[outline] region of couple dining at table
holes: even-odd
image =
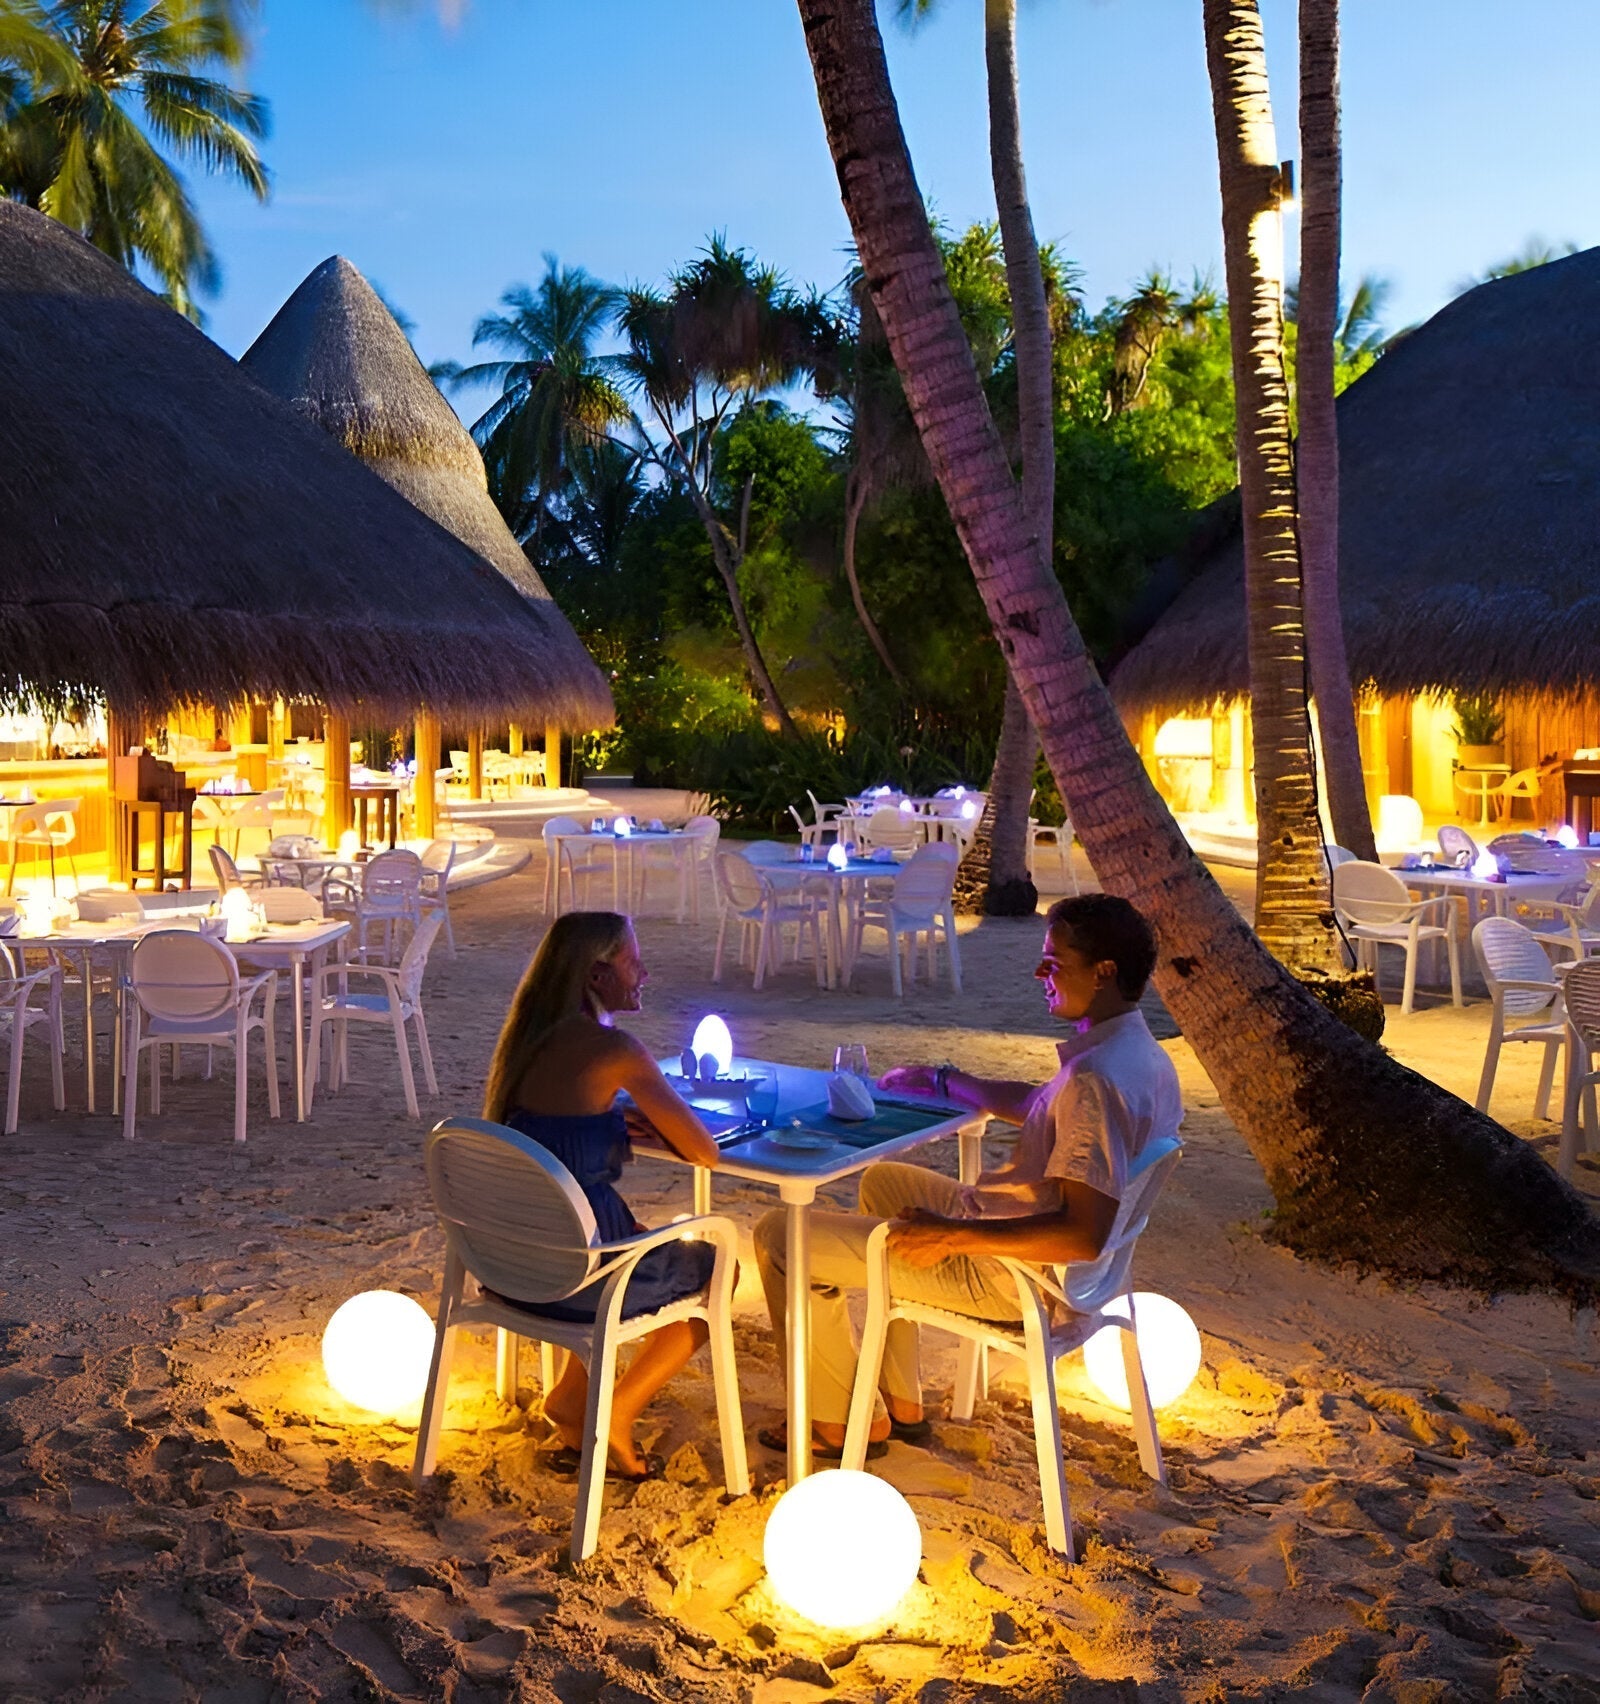
[[[1130,1171],[1148,1142],[1175,1134],[1183,1112],[1174,1065],[1152,1036],[1137,1004],[1157,958],[1151,926],[1132,905],[1113,896],[1092,893],[1061,901],[1050,910],[1036,976],[1052,1016],[1070,1027],[1057,1074],[1045,1085],[981,1077],[947,1065],[896,1066],[880,1082],[897,1095],[930,1096],[1021,1128],[1009,1162],[966,1186],[925,1167],[879,1161],[862,1174],[859,1213],[813,1213],[810,1233],[812,1448],[823,1460],[840,1457],[856,1363],[845,1294],[865,1284],[864,1246],[875,1223],[893,1220],[888,1246],[893,1290],[978,1319],[1016,1320],[1017,1294],[999,1258],[1051,1265],[1095,1259],[1107,1239]],[[602,1241],[642,1230],[617,1189],[634,1140],[665,1146],[688,1163],[714,1170],[722,1157],[713,1135],[664,1077],[646,1046],[614,1021],[640,1008],[648,974],[629,918],[609,912],[575,912],[554,921],[518,986],[490,1068],[484,1114],[543,1145],[568,1167],[591,1204]],[[607,1470],[627,1480],[659,1476],[661,1461],[640,1451],[633,1434],[643,1408],[707,1338],[700,1321],[678,1321],[648,1335],[615,1388]],[[896,1321],[889,1334],[869,1452],[881,1454],[891,1433],[912,1442],[926,1435],[914,1325]],[[643,1257],[627,1287],[624,1316],[650,1313],[705,1286],[714,1256],[710,1244],[679,1240]],[[562,1440],[552,1463],[575,1473],[583,1442],[587,1374],[575,1355],[545,1400],[545,1415]],[[774,1211],[755,1228],[756,1257],[776,1338],[784,1338],[786,1281],[783,1215]],[[602,1284],[596,1281],[573,1295],[529,1310],[571,1320],[593,1318]],[[759,1434],[764,1444],[782,1450],[788,1440],[776,1428]]]

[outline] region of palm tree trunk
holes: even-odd
[[[1044,282],[1027,193],[1021,145],[1015,33],[1016,0],[985,0],[985,43],[991,168],[1010,298],[1018,388],[1022,510],[1043,570],[1052,573],[1055,444],[1051,334]],[[990,798],[977,839],[988,829],[992,835],[984,910],[993,915],[1032,915],[1039,899],[1028,866],[1028,823],[1038,739],[1008,668],[1004,713],[989,788]]]
[[[870,487],[858,468],[851,467],[846,479],[844,526],[842,548],[842,562],[854,607],[863,630],[889,676],[897,688],[904,692],[905,681],[893,660],[880,631],[865,604],[856,567],[856,545],[860,519],[867,502]]]
[[[956,909],[965,915],[1033,916],[1037,909],[1038,894],[1026,864],[1028,825],[1038,741],[1017,682],[1007,670],[1001,729],[984,809],[960,867],[955,892]],[[1001,848],[1020,848],[1020,874],[1001,864]]]
[[[1576,1194],[1525,1144],[1355,1035],[1320,1006],[1264,949],[1192,852],[1156,793],[1082,644],[1058,582],[1041,567],[926,217],[891,90],[873,0],[797,0],[831,151],[866,279],[886,331],[917,426],[990,616],[1092,863],[1105,886],[1142,906],[1161,940],[1157,985],[1265,1173],[1277,1201],[1275,1233],[1293,1248],[1416,1276],[1451,1277],[1486,1286],[1554,1285],[1583,1298],[1600,1293],[1600,1227]]]
[[[1279,167],[1257,0],[1204,0],[1204,18],[1218,152],[1244,540],[1247,630],[1258,835],[1256,929],[1265,945],[1293,970],[1343,971],[1342,946],[1334,928],[1310,728],[1289,400],[1282,355],[1283,249]]]
[[[788,737],[798,737],[798,731],[777,689],[755,636],[738,582],[738,563],[724,527],[692,476],[686,479],[685,485],[708,536],[715,564],[725,587],[736,629],[751,677],[781,733]]]
[[[1365,860],[1378,857],[1365,787],[1339,597],[1339,458],[1334,388],[1341,240],[1341,183],[1338,0],[1299,0],[1301,203],[1297,373],[1298,435],[1296,466],[1306,638],[1329,812],[1336,840]]]

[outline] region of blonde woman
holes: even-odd
[[[642,1042],[613,1026],[614,1014],[639,1010],[646,973],[630,919],[611,912],[576,912],[557,918],[542,941],[515,994],[490,1067],[483,1114],[524,1134],[548,1150],[570,1170],[593,1208],[600,1241],[616,1241],[643,1229],[615,1188],[630,1154],[629,1128],[658,1137],[687,1161],[710,1168],[719,1164],[719,1151],[705,1128],[667,1082]],[[707,1338],[701,1321],[678,1321],[644,1338],[615,1389],[607,1471],[629,1480],[659,1476],[660,1457],[641,1455],[633,1441],[633,1426],[652,1397]],[[642,1258],[629,1280],[622,1307],[625,1318],[652,1311],[701,1289],[709,1279],[715,1251],[708,1243],[676,1241]],[[563,1375],[546,1399],[544,1411],[567,1447],[552,1460],[559,1470],[575,1471],[582,1442],[588,1377],[579,1357],[569,1355]],[[558,1302],[529,1307],[530,1311],[565,1320],[593,1320],[603,1279]],[[617,1103],[624,1091],[634,1102],[627,1117]]]

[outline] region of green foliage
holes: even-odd
[[[1451,733],[1460,745],[1494,745],[1500,741],[1504,726],[1504,717],[1495,695],[1458,692],[1451,697],[1456,719]]]

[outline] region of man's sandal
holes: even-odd
[[[768,1449],[781,1454],[787,1454],[788,1444],[786,1424],[761,1428],[756,1434],[758,1442]],[[843,1447],[830,1445],[813,1436],[812,1447],[812,1456],[825,1461],[839,1462],[843,1457]],[[888,1452],[888,1439],[868,1441],[865,1457],[870,1460],[881,1459]]]

